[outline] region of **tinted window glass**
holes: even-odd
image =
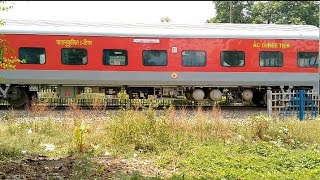
[[[317,52],[299,52],[298,55],[298,66],[301,67],[318,67],[319,59],[318,60],[319,53]]]
[[[167,64],[167,52],[164,50],[144,50],[143,53],[143,64],[146,66],[166,66]]]
[[[103,50],[103,64],[106,65],[111,65],[116,66],[127,65],[128,63],[128,55],[127,50],[122,50],[110,49],[107,49]]]
[[[63,48],[62,51],[62,63],[68,65],[82,65],[87,64],[87,51],[86,49],[68,48]]]
[[[231,67],[239,67],[244,66],[245,60],[245,55],[243,51],[223,51],[221,54],[221,64],[222,66]]]
[[[275,52],[271,52],[263,51],[265,52],[260,52],[259,57],[259,63],[261,67],[279,67],[283,66],[283,57],[282,52],[277,51]]]
[[[205,66],[206,64],[206,55],[205,51],[182,51],[182,65],[185,66],[194,66],[198,67],[201,66]]]
[[[21,63],[30,64],[45,64],[46,60],[45,55],[45,48],[40,48],[26,47],[22,47],[24,48],[19,48],[19,59],[24,61]]]

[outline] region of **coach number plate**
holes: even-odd
[[[172,53],[177,53],[177,47],[172,47]]]

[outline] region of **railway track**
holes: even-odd
[[[67,107],[69,106],[57,106],[50,109],[45,109],[40,110],[34,109],[16,108],[12,111],[11,109],[4,106],[0,106],[0,121],[6,121],[8,117],[14,116],[17,122],[31,121],[36,120],[43,120],[51,118],[58,122],[66,121],[72,116],[79,117],[90,121],[99,120],[106,120],[110,119],[110,115],[118,113],[119,107],[108,107],[104,109],[93,110],[93,108],[88,106],[82,106],[80,111],[70,111]],[[201,111],[203,115],[210,117],[233,121],[242,121],[249,118],[250,119],[253,115],[262,114],[267,114],[267,107],[243,106],[220,106],[220,110],[219,108],[218,111],[214,110],[212,106],[202,106],[200,111],[199,111],[198,107],[192,106],[175,106],[175,111],[174,115],[178,117],[186,113],[188,117],[192,118],[198,116]],[[155,112],[160,115],[163,113],[166,113],[163,108],[159,107],[160,108],[156,108]]]
[[[141,110],[145,108],[152,107],[157,110],[163,110],[173,106],[176,110],[180,110],[184,109],[190,111],[197,110],[200,106],[202,110],[207,111],[211,110],[215,107],[219,107],[223,112],[224,110],[231,111],[253,111],[262,112],[268,109],[265,107],[258,107],[254,105],[249,104],[239,103],[228,104],[222,101],[218,103],[215,103],[211,101],[203,101],[198,103],[193,101],[180,100],[160,99],[155,100],[145,99],[100,99],[100,103],[96,100],[92,99],[66,99],[39,99],[35,106],[41,106],[49,109],[53,111],[65,111],[69,109],[69,107],[76,106],[81,109],[89,111],[92,110],[97,110],[104,111],[124,109],[137,109]],[[28,107],[24,107],[14,108],[4,101],[0,103],[0,110],[4,111],[13,110],[23,111],[28,109]]]
[[[203,110],[211,110],[216,107],[220,108],[222,110],[264,110],[268,109],[266,107],[250,106],[238,106],[232,105],[212,106],[206,105],[202,106],[190,105],[173,105],[173,106],[176,110],[180,110],[184,109],[189,110],[198,110],[196,109],[200,108]],[[140,107],[142,106],[138,107],[130,106],[132,107],[122,106],[103,106],[97,107],[85,105],[80,105],[79,108],[83,110],[110,110],[129,109],[137,109],[141,110],[145,108],[148,108],[148,106]],[[26,107],[21,107],[15,108],[8,105],[0,105],[0,110],[24,110],[29,109]],[[66,110],[71,106],[65,105],[60,105],[56,106],[47,106],[49,109],[57,111],[62,110]],[[159,106],[154,108],[154,109],[159,110],[163,110],[168,108],[170,106]]]
[[[8,114],[13,113],[16,118],[22,121],[28,120],[41,119],[51,117],[58,121],[66,121],[70,115],[70,112],[76,116],[81,114],[81,118],[94,119],[108,119],[109,114],[117,113],[119,109],[126,108],[141,110],[150,106],[153,106],[156,112],[160,114],[170,107],[170,105],[174,107],[176,111],[176,116],[180,116],[182,114],[187,113],[190,118],[199,115],[198,113],[202,111],[206,116],[221,118],[225,120],[235,121],[249,118],[253,115],[260,114],[267,114],[267,107],[259,107],[248,104],[241,103],[237,104],[226,104],[226,102],[215,103],[214,105],[212,101],[204,101],[200,103],[196,103],[192,101],[178,100],[171,101],[169,100],[156,100],[144,99],[136,100],[104,99],[102,103],[93,103],[92,101],[84,100],[80,100],[74,101],[74,99],[69,99],[69,104],[68,99],[51,101],[45,103],[42,98],[34,107],[28,108],[29,107],[12,108],[6,104],[2,103],[0,106],[0,119],[5,120]],[[81,112],[76,110],[77,108],[81,108]],[[219,107],[218,111],[213,108]],[[76,104],[76,109],[71,109],[75,107]],[[71,100],[74,104],[70,103]],[[200,107],[201,111],[198,111]],[[157,105],[156,107],[152,105]]]

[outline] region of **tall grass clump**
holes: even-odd
[[[217,106],[213,107],[211,111],[205,111],[200,107],[193,111],[182,109],[178,110],[172,107],[162,111],[157,111],[152,105],[147,108],[133,109],[124,109],[119,111],[110,117],[111,121],[105,126],[110,139],[110,144],[121,149],[125,152],[133,151],[158,153],[167,150],[180,151],[187,148],[199,146],[210,143],[237,144],[267,142],[272,144],[276,143],[293,148],[305,146],[307,144],[315,144],[320,142],[317,136],[320,135],[320,124],[316,121],[310,121],[300,122],[294,119],[280,120],[276,121],[262,114],[256,114],[251,116],[246,119],[236,120],[226,120],[221,117],[221,109]]]
[[[130,152],[135,151],[147,153],[148,152],[158,154],[163,151],[175,151],[179,154],[182,155],[188,147],[196,146],[209,141],[227,142],[232,135],[232,125],[227,122],[222,122],[220,118],[221,112],[219,108],[214,109],[213,112],[214,116],[209,116],[199,107],[194,113],[184,109],[177,110],[172,106],[165,110],[160,112],[155,110],[155,106],[151,105],[147,108],[142,108],[142,110],[135,109],[122,109],[110,117],[111,121],[106,126],[106,130],[111,140],[110,144],[123,152]]]
[[[142,152],[159,152],[161,149],[161,147],[166,145],[170,142],[169,137],[168,126],[165,119],[162,117],[157,118],[156,111],[151,108],[146,108],[140,111],[132,109],[121,110],[116,114],[111,116],[111,122],[108,124],[106,129],[111,138],[111,144],[122,147],[127,147],[131,150]]]

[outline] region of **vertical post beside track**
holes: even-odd
[[[300,109],[299,114],[299,118],[301,122],[304,118],[304,107],[305,109],[304,104],[305,104],[304,100],[305,92],[304,90],[300,90],[299,93],[299,101],[300,99],[299,104],[299,111]]]
[[[267,113],[270,118],[272,114],[272,95],[271,90],[267,90]]]

